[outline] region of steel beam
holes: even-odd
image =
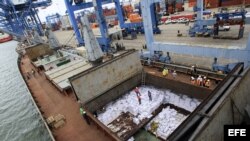
[[[68,0],[64,0],[67,9],[68,15],[69,13],[69,18],[74,29],[76,38],[79,44],[80,45],[84,45],[84,41],[80,33],[80,31],[78,27],[74,13],[74,11],[81,10],[92,7],[94,6],[93,2],[88,2],[80,4],[74,5]],[[106,22],[103,15],[102,14],[102,4],[106,4],[114,2],[111,0],[97,0],[97,6],[98,11],[96,11],[96,14],[98,19],[102,37],[103,39],[100,40],[103,42],[99,42],[100,44],[105,46],[104,51],[105,49],[106,51],[109,46],[110,39],[106,38],[108,37],[107,32],[108,34],[108,29],[106,23]],[[98,41],[100,41],[99,39]]]
[[[82,38],[77,24],[74,13],[74,6],[72,6],[70,2],[68,1],[70,0],[64,0],[66,6],[70,21],[74,30],[75,34],[77,40],[79,45],[84,45],[84,41],[83,38]]]
[[[101,32],[101,35],[105,42],[104,43],[102,46],[103,51],[107,52],[110,46],[110,41],[109,37],[107,24],[105,18],[103,14],[102,6],[102,2],[99,0],[93,0],[93,3],[96,15],[97,20],[98,20],[100,32]]]

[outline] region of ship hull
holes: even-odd
[[[10,41],[13,39],[11,35],[9,35],[9,36],[4,38],[0,38],[0,43],[2,43]]]

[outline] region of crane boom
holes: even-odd
[[[84,35],[85,47],[87,51],[88,55],[88,58],[90,62],[94,62],[99,60],[102,59],[103,55],[103,53],[97,40],[91,28],[90,29],[90,24],[89,22],[86,14],[84,14],[84,15],[81,19],[81,21],[83,25],[83,31]]]

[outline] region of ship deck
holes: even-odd
[[[97,130],[97,126],[94,124],[88,125],[85,121],[81,116],[79,110],[80,105],[76,100],[75,95],[71,92],[67,94],[61,92],[51,83],[46,78],[43,72],[39,74],[36,73],[35,78],[33,75],[29,80],[25,80],[28,86],[28,87],[32,94],[45,119],[50,116],[54,116],[58,114],[64,115],[66,119],[66,124],[62,127],[58,129],[52,129],[52,133],[57,141],[105,141],[112,140],[101,131],[102,130]],[[21,70],[22,75],[26,78],[27,72],[31,72],[32,69],[35,69],[33,65],[30,62],[29,58],[26,56],[24,56],[21,61],[22,61]]]
[[[88,125],[80,114],[79,110],[80,106],[75,95],[72,91],[62,92],[52,83],[47,79],[44,72],[39,73],[41,74],[36,73],[36,75],[31,77],[25,80],[30,91],[45,119],[51,116],[54,116],[58,114],[64,115],[66,119],[66,124],[62,127],[58,129],[51,129],[54,136],[57,141],[108,141],[113,140],[111,131],[107,131],[104,126],[105,125],[100,125],[100,123],[97,119],[92,116],[94,114],[88,113],[93,124]],[[27,56],[23,56],[21,62],[21,72],[25,79],[28,71],[30,73],[32,69],[37,70],[32,64]],[[153,67],[144,66],[144,70],[148,73],[155,75],[155,76],[163,78],[161,72],[159,68]],[[190,75],[182,73],[178,73],[178,74],[175,80],[184,83],[190,83]],[[214,80],[211,80],[211,85],[210,90],[213,90],[217,85]],[[165,79],[173,80],[172,75],[165,77]]]

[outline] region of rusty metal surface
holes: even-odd
[[[85,107],[91,112],[93,112],[99,110],[103,107],[108,103],[113,101],[117,99],[123,95],[128,91],[132,89],[136,86],[140,85],[141,81],[141,73],[139,73],[134,76],[128,79],[113,87],[109,90],[104,93],[85,103]]]
[[[192,75],[191,70],[192,72],[191,67],[178,64],[174,64],[174,63],[171,64],[159,62],[152,61],[151,64],[154,67],[160,68],[167,67],[169,69],[176,70],[176,71],[191,75],[191,73]],[[226,76],[226,74],[221,74],[214,72],[210,70],[199,68],[197,68],[197,74],[205,76],[210,79],[219,80],[221,80],[225,78]],[[147,64],[147,60],[141,60],[142,64]]]
[[[203,118],[206,118],[206,115],[216,103],[222,97],[224,93],[232,83],[235,80],[234,75],[239,74],[242,70],[244,67],[242,63],[239,63],[227,76],[226,78],[222,80],[222,81],[213,91],[196,109],[172,134],[168,137],[168,140],[171,140],[175,141],[183,139],[190,135],[197,127],[200,123]]]
[[[246,106],[250,101],[249,94],[249,90],[250,90],[248,85],[250,81],[250,70],[249,68],[244,70],[242,74],[242,76],[238,77],[228,90],[227,90],[225,94],[221,99],[208,114],[209,114],[210,118],[204,119],[203,120],[200,125],[194,133],[191,138],[192,140],[196,140],[198,141],[202,139],[207,139],[211,138],[211,140],[217,139],[218,140],[223,140],[224,125],[235,124],[241,124],[244,119],[242,113],[244,113],[244,109]]]
[[[42,122],[44,125],[46,129],[47,130],[50,137],[51,141],[56,141],[52,133],[52,132],[46,122],[46,121],[38,107],[38,106],[35,101],[34,98],[31,93],[30,88],[29,90],[28,85],[26,81],[24,81],[25,79],[23,73],[20,72],[22,72],[21,69],[21,56],[18,56],[18,58],[17,62],[19,71],[22,77],[23,82],[25,83],[25,86],[31,97],[31,100],[40,117],[42,121]]]
[[[42,56],[46,55],[50,55],[54,53],[53,52],[50,48],[49,45],[45,44],[39,44],[25,48],[26,54],[32,61],[38,59],[36,58]]]
[[[98,66],[89,69],[80,74],[70,78],[70,81],[75,93],[82,102],[85,103],[91,100],[100,95],[114,86],[124,81],[133,76],[142,70],[142,66],[137,51],[133,50],[129,50],[129,51],[118,56]]]

